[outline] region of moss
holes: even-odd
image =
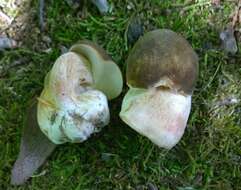
[[[140,186],[146,189],[149,182],[156,185],[161,189],[240,189],[241,185],[240,154],[241,140],[240,103],[216,107],[219,102],[230,96],[240,99],[240,84],[241,72],[240,67],[241,57],[240,52],[232,57],[224,54],[220,48],[219,31],[229,23],[229,15],[234,11],[234,4],[227,1],[221,1],[222,9],[215,9],[210,5],[200,5],[200,1],[195,1],[196,6],[185,5],[189,8],[184,12],[176,4],[183,4],[182,0],[171,1],[167,0],[162,1],[156,0],[147,1],[135,0],[124,1],[118,0],[113,0],[109,3],[114,7],[112,13],[101,17],[97,9],[87,2],[87,12],[85,18],[79,16],[81,9],[73,9],[64,1],[48,1],[46,7],[47,34],[53,42],[45,48],[52,47],[50,53],[43,53],[44,46],[41,35],[34,28],[22,48],[1,53],[0,65],[1,69],[0,89],[0,189],[91,189],[135,189]],[[133,12],[138,13],[144,20],[144,26],[146,31],[152,28],[168,28],[182,34],[192,45],[199,56],[200,70],[196,88],[194,91],[192,111],[185,134],[181,141],[174,149],[167,151],[158,148],[145,138],[139,135],[124,124],[118,117],[123,93],[121,97],[111,102],[112,117],[110,125],[99,134],[80,144],[68,144],[59,146],[47,162],[37,173],[46,171],[44,175],[32,178],[26,185],[16,188],[9,185],[11,168],[17,156],[26,108],[30,100],[41,92],[45,76],[60,53],[60,46],[69,47],[78,40],[87,39],[96,42],[106,49],[108,53],[124,72],[126,58],[131,47],[127,50],[124,34],[130,18]],[[105,160],[102,155],[107,153],[111,155]],[[37,10],[37,0],[33,4],[33,9]],[[34,23],[37,27],[37,18]],[[130,4],[131,9],[126,8]]]

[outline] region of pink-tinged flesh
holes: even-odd
[[[182,137],[185,130],[191,107],[191,95],[186,96],[166,90],[153,88],[147,90],[143,90],[131,88],[125,97],[123,101],[122,108],[120,116],[128,125],[141,134],[147,137],[154,143],[163,148],[170,149],[177,144]]]

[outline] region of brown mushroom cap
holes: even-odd
[[[159,29],[147,33],[139,39],[131,51],[127,60],[127,82],[130,87],[138,88],[142,88],[159,87],[169,88],[173,90],[187,94],[191,94],[194,88],[198,73],[198,57],[197,55],[187,41],[183,37],[176,33],[170,30],[166,29]]]

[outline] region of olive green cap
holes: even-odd
[[[173,90],[187,94],[192,94],[196,81],[198,74],[198,56],[187,41],[180,35],[170,30],[166,29],[159,29],[147,33],[137,41],[133,48],[130,52],[129,56],[127,60],[127,74],[126,72],[127,82],[128,86],[135,88],[143,88],[160,87],[169,88]]]
[[[94,85],[92,87],[103,92],[108,98],[110,100],[115,98],[121,93],[123,85],[122,73],[117,65],[107,54],[103,48],[92,42],[87,40],[83,40],[85,41],[80,41],[78,44],[74,45],[70,48],[70,51],[78,54],[85,57],[89,62],[90,64],[89,66],[93,76],[94,81]]]

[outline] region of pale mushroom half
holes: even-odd
[[[191,107],[191,98],[197,77],[198,73],[198,57],[187,41],[180,35],[168,29],[161,29],[149,32],[139,39],[131,51],[127,60],[127,71],[126,75],[127,79],[127,84],[130,88],[124,98],[120,114],[121,119],[132,128],[141,134],[147,137],[154,143],[160,147],[170,149],[178,143],[182,136],[186,127]]]
[[[110,117],[108,105],[107,101],[116,97],[121,93],[123,83],[121,73],[118,67],[109,57],[102,48],[89,41],[83,41],[71,47],[70,51],[62,55],[57,59],[49,73],[45,76],[44,88],[37,102],[34,100],[29,106],[21,140],[20,151],[17,159],[13,166],[11,178],[11,184],[16,185],[20,185],[30,178],[34,173],[44,162],[47,158],[54,150],[57,144],[61,144],[67,142],[79,143],[84,141],[92,134],[100,131],[102,127],[107,125]]]
[[[38,99],[37,119],[41,130],[54,144],[61,144],[67,142],[81,142],[85,140],[93,133],[99,132],[102,127],[106,126],[109,122],[110,115],[107,100],[117,97],[121,92],[123,83],[121,73],[118,67],[109,57],[102,48],[88,41],[83,41],[78,44],[71,47],[70,52],[62,55],[57,59],[51,70],[46,77],[43,91]]]

